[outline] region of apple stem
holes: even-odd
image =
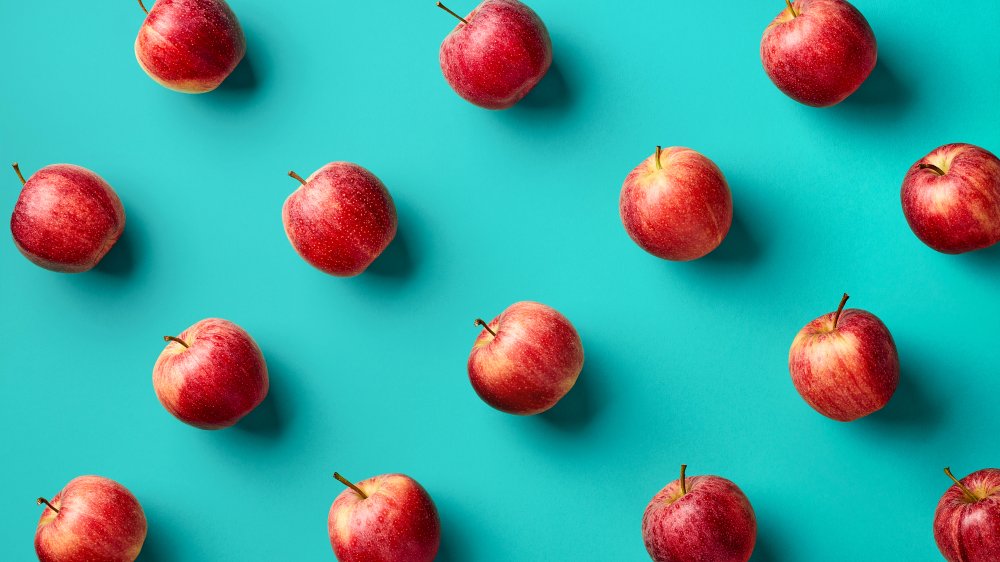
[[[177,337],[171,336],[163,336],[164,341],[169,341],[178,343],[184,347],[187,348],[191,347],[186,343],[186,342],[181,339]]]
[[[468,25],[468,21],[460,16],[456,13],[448,8],[440,2],[435,3],[437,6],[461,21],[464,24]]]
[[[973,502],[977,502],[983,499],[979,497],[970,490],[959,480],[952,474],[949,466],[944,469],[945,474],[959,487],[965,497],[969,500]]]
[[[298,181],[303,185],[307,184],[306,180],[293,171],[288,171],[288,175]]]
[[[791,0],[785,0],[788,8],[793,17],[798,17],[799,14],[796,12],[792,4]]]
[[[350,488],[362,497],[362,499],[368,499],[368,495],[358,487],[338,473],[336,471],[333,476],[336,479],[345,485]]]
[[[933,164],[920,164],[918,169],[930,169],[939,176],[943,176],[947,174],[941,169],[937,166]]]
[[[661,170],[662,168],[660,159],[662,150],[661,146],[657,145],[655,152],[655,165],[657,170]]]
[[[838,322],[843,310],[846,303],[849,298],[849,294],[844,293],[835,314],[833,322],[833,329],[836,329]]]
[[[682,463],[680,471],[680,484],[682,495],[684,495],[687,493],[686,478],[685,476],[687,465]]]
[[[138,0],[138,2],[143,11],[148,15],[148,13],[149,13],[142,0]]]
[[[19,164],[15,161],[12,165],[14,170],[16,173],[22,184],[22,186],[26,184],[26,181],[19,168]]]
[[[479,318],[474,321],[474,325],[483,327],[487,331],[494,337],[498,335],[489,326],[486,322]]]
[[[36,500],[37,505],[41,505],[43,504],[58,514],[60,510],[54,507],[47,499],[41,497]]]

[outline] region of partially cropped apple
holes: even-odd
[[[990,468],[979,470],[960,480],[956,479],[948,467],[944,472],[955,482],[942,496],[936,509],[933,526],[935,539],[941,553],[948,562],[997,562],[1000,558],[1000,469]]]
[[[245,55],[246,43],[244,34],[235,14],[224,0],[156,0],[152,9],[148,11],[135,43],[135,55],[142,69],[157,82],[171,90],[195,94],[213,91],[231,74]],[[145,10],[142,0],[138,0],[140,5]]]
[[[958,143],[941,146],[917,162],[910,168],[903,181],[901,197],[904,216],[916,236],[931,248],[947,254],[958,254],[988,247],[1000,242],[1000,159],[990,152],[975,145]]]
[[[135,497],[122,485],[112,480],[97,476],[81,476],[72,480],[50,501],[43,498],[38,499],[39,505],[45,504],[35,535],[35,550],[40,562],[132,562],[138,557],[147,533],[147,522],[141,506]]]
[[[789,352],[789,367],[793,383],[806,402],[821,414],[838,421],[851,421],[870,414],[885,406],[896,390],[899,380],[899,360],[895,344],[889,331],[879,318],[867,311],[856,309],[844,309],[849,295],[844,294],[836,311],[819,317],[802,328],[794,339]]]
[[[685,477],[686,465],[681,465],[680,478],[670,483],[654,496],[646,508],[642,523],[642,535],[648,553],[654,562],[747,562],[750,558],[756,542],[756,518],[749,500],[735,483],[717,476],[698,476],[689,478]]]
[[[873,31],[866,19],[855,7],[845,0],[786,0],[786,7],[764,31],[760,47],[762,63],[768,76],[780,90],[798,102],[815,107],[827,107],[841,102],[857,90],[874,69],[877,59],[877,42]]]
[[[484,329],[476,339],[468,360],[468,374],[474,390],[489,405],[504,412],[521,415],[532,415],[548,410],[570,391],[581,372],[584,360],[584,350],[578,334],[568,319],[551,307],[535,302],[514,303],[488,324],[479,318],[474,323]]]
[[[359,275],[387,248],[397,233],[397,213],[392,197],[381,181],[371,172],[356,164],[345,162],[334,162],[324,166],[305,179],[292,171],[288,174],[302,184],[284,203],[282,216],[285,232],[294,249],[307,262],[330,275],[347,277]]]
[[[722,172],[710,159],[691,149],[679,147],[662,148],[657,146],[654,154],[643,161],[626,177],[621,191],[619,209],[626,232],[644,250],[663,259],[675,261],[689,261],[705,256],[720,245],[729,231],[733,218],[733,205],[731,193]]]
[[[23,186],[11,218],[11,229],[15,245],[22,254],[35,264],[55,272],[76,273],[89,271],[106,255],[122,234],[125,224],[125,213],[119,198],[110,185],[94,172],[78,166],[66,164],[50,165],[39,170],[26,181],[16,162],[13,166]]]
[[[163,336],[168,343],[157,360],[153,370],[153,386],[159,401],[170,413],[183,422],[202,429],[220,429],[234,425],[263,401],[267,395],[269,387],[268,371],[261,351],[249,334],[234,323],[216,318],[201,320],[177,336]]]
[[[485,0],[464,18],[439,3],[436,4],[461,21],[442,43],[439,54],[440,65],[447,82],[461,97],[480,107],[496,110],[510,108],[527,95],[541,80],[550,68],[552,61],[552,46],[549,34],[543,22],[532,9],[517,0]]]
[[[336,558],[341,562],[433,562],[440,546],[441,527],[437,510],[430,496],[422,486],[410,477],[400,474],[379,475],[354,484],[336,472],[333,476],[348,487],[335,500],[331,506],[328,518],[328,532]]]

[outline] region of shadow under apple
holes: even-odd
[[[914,356],[904,348],[901,352],[901,368],[899,384],[895,393],[884,408],[853,423],[858,423],[865,427],[881,431],[909,432],[922,436],[939,424],[944,414],[942,397],[927,390],[926,383],[934,374],[921,372],[918,366],[922,364],[919,356]]]
[[[603,381],[600,373],[604,372],[597,361],[590,357],[585,357],[584,367],[574,387],[552,408],[536,416],[546,425],[567,432],[582,430],[593,421],[606,404],[607,394],[600,389]],[[585,353],[590,352],[585,347]]]
[[[248,92],[257,89],[260,81],[255,66],[252,51],[248,49],[247,53],[230,75],[226,78],[218,88],[218,91],[239,93]]]
[[[897,119],[904,115],[911,104],[913,94],[911,85],[904,82],[893,69],[892,64],[884,55],[880,54],[878,62],[867,80],[848,98],[833,108],[838,113],[853,116],[867,120],[889,121]]]
[[[135,228],[126,216],[126,225],[119,239],[95,267],[94,271],[111,276],[123,278],[128,276],[135,270],[136,260]]]
[[[761,248],[755,239],[753,234],[747,226],[738,210],[734,210],[734,215],[731,227],[726,237],[717,249],[702,258],[711,263],[747,264],[755,261],[761,253]]]
[[[362,275],[371,274],[384,278],[402,279],[408,277],[414,269],[414,262],[409,242],[408,227],[401,221],[394,239],[385,250],[369,267]]]
[[[288,390],[287,370],[279,358],[265,351],[264,355],[268,366],[269,382],[269,389],[268,394],[264,401],[235,425],[233,429],[239,433],[266,440],[277,441],[284,432],[287,426],[289,412],[284,400],[291,394]]]
[[[974,267],[996,271],[1000,270],[1000,243],[992,246],[958,256],[954,259],[961,261]]]
[[[432,493],[439,512],[442,527],[441,534],[441,542],[438,554],[435,559],[436,562],[466,562],[473,559],[469,541],[462,534],[462,523],[467,519],[459,514],[461,507],[452,502],[450,496]]]
[[[573,101],[572,91],[560,63],[554,60],[547,73],[531,92],[516,104],[513,109],[516,110],[520,109],[535,112],[542,110],[547,111],[562,111],[571,106]]]

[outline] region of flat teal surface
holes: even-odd
[[[783,96],[768,80],[759,63],[759,37],[783,2],[582,2],[531,0],[552,34],[556,63],[540,87],[510,112],[487,112],[462,101],[446,86],[438,66],[438,46],[454,22],[430,1],[385,2],[232,0],[250,41],[248,57],[221,90],[200,97],[174,93],[155,84],[137,67],[132,46],[143,16],[135,2],[7,2],[0,9],[0,47],[7,57],[0,94],[0,162],[19,161],[26,172],[60,161],[91,167],[116,187],[128,214],[124,237],[96,271],[74,276],[50,273],[26,261],[9,238],[0,245],[0,459],[0,552],[5,560],[32,560],[38,495],[53,495],[73,476],[94,473],[120,480],[141,499],[150,524],[141,562],[333,560],[326,529],[328,507],[343,487],[330,476],[335,469],[356,480],[388,471],[410,474],[430,491],[442,515],[444,562],[645,560],[639,522],[647,502],[687,462],[690,474],[719,474],[739,483],[760,520],[755,562],[923,561],[939,559],[930,528],[936,502],[949,483],[940,470],[948,464],[961,474],[998,463],[1000,249],[947,257],[921,245],[904,222],[899,201],[901,178],[912,163],[940,144],[967,141],[1000,152],[1000,3],[982,0],[953,4],[857,0],[879,38],[879,66],[856,95],[831,110],[808,109]],[[530,419],[501,414],[481,403],[468,384],[465,361],[477,332],[472,323],[524,298],[546,302],[573,320],[585,343],[586,365],[577,386],[553,411]],[[617,213],[621,181],[657,144],[690,146],[715,160],[729,179],[735,200],[735,226],[718,252],[693,263],[665,263],[643,252],[626,236]],[[360,278],[336,279],[312,269],[294,253],[283,233],[280,206],[297,184],[285,175],[290,168],[304,175],[332,160],[356,161],[382,177],[399,206],[400,234],[384,256]],[[903,362],[899,391],[884,411],[847,425],[811,411],[792,387],[785,362],[792,337],[805,322],[834,309],[843,291],[889,325]],[[151,369],[168,335],[213,315],[245,326],[262,347],[271,371],[272,393],[261,408],[234,429],[209,433],[178,423],[156,402]],[[9,171],[0,194],[3,213],[12,211],[20,183]],[[473,3],[453,1],[465,13]]]

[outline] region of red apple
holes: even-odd
[[[350,488],[340,493],[331,506],[328,518],[328,532],[336,558],[341,562],[432,562],[439,550],[441,529],[439,517],[432,499],[422,486],[410,477],[400,474],[388,474],[376,476],[354,484],[335,472],[334,477]]]
[[[204,93],[216,89],[234,70],[245,55],[246,43],[243,31],[234,13],[224,0],[156,0],[140,29],[135,45],[136,58],[144,71],[157,82],[170,89],[186,93]]]
[[[397,214],[391,195],[376,176],[361,166],[346,162],[333,162],[319,169],[306,180],[293,172],[288,174],[303,184],[285,200],[282,217],[286,235],[297,253],[311,265],[331,275],[346,277],[359,275],[380,255],[395,237],[397,230]]]
[[[968,144],[949,144],[936,149],[913,165],[903,181],[901,196],[904,215],[911,228],[920,240],[937,251],[949,254],[963,253],[991,246],[1000,241],[1000,159],[987,150]]]
[[[510,108],[523,98],[542,80],[552,63],[552,45],[547,29],[542,21],[532,9],[517,0],[485,0],[464,19],[439,3],[436,4],[461,21],[442,43],[439,54],[440,64],[446,81],[461,97],[480,107],[497,110]]]
[[[521,415],[532,415],[550,409],[573,387],[582,369],[584,358],[582,342],[570,321],[553,308],[536,302],[524,302],[514,303],[488,324],[479,318],[474,323],[484,328],[476,339],[468,361],[468,374],[474,390],[489,405],[504,412]]]
[[[819,317],[801,329],[792,343],[789,354],[789,367],[793,383],[806,402],[821,414],[838,421],[851,421],[875,412],[886,405],[896,390],[899,379],[899,359],[893,339],[888,329],[876,316],[864,310],[844,308],[849,296],[844,294],[837,311]]]
[[[716,476],[685,477],[686,465],[681,465],[681,478],[671,482],[652,498],[645,511],[642,524],[643,539],[650,557],[657,562],[747,562],[753,551],[756,539],[756,518],[748,498],[732,481]]]
[[[960,481],[954,477],[949,468],[944,468],[945,472],[955,483],[942,496],[936,508],[933,527],[935,540],[944,558],[950,562],[997,562],[1000,558],[1000,469],[990,468],[979,470],[967,476]]]
[[[787,8],[780,13],[765,30],[761,42],[761,57],[766,74],[780,90],[796,101],[810,106],[823,107],[835,105],[854,93],[868,77],[876,65],[877,55],[877,42],[873,31],[866,19],[854,6],[844,0],[797,0],[791,3],[786,0]]]
[[[718,247],[729,231],[733,217],[733,206],[731,193],[722,172],[710,159],[693,150],[680,147],[662,148],[658,146],[655,153],[641,163],[626,177],[621,192],[619,210],[625,229],[630,237],[643,249],[659,258],[676,261],[688,261],[702,257]]]
[[[40,497],[37,503],[46,505],[38,524],[35,537],[35,550],[40,562],[132,562],[137,558],[144,542],[147,531],[147,522],[141,506],[135,497],[122,485],[112,480],[97,476],[81,476],[71,481],[50,501]]]
[[[177,336],[164,336],[164,340],[169,342],[156,361],[153,371],[153,385],[157,396],[162,405],[179,420],[201,429],[220,429],[234,425],[263,401],[268,393],[269,383],[267,367],[260,349],[248,333],[234,323],[216,318],[210,318],[198,322]]]
[[[13,166],[23,186],[11,218],[11,229],[15,244],[22,254],[34,263],[46,269],[59,272],[76,273],[90,270],[101,260],[121,236],[125,225],[125,213],[119,198],[110,185],[94,172],[75,165],[59,164],[44,167],[25,181],[17,164]]]

